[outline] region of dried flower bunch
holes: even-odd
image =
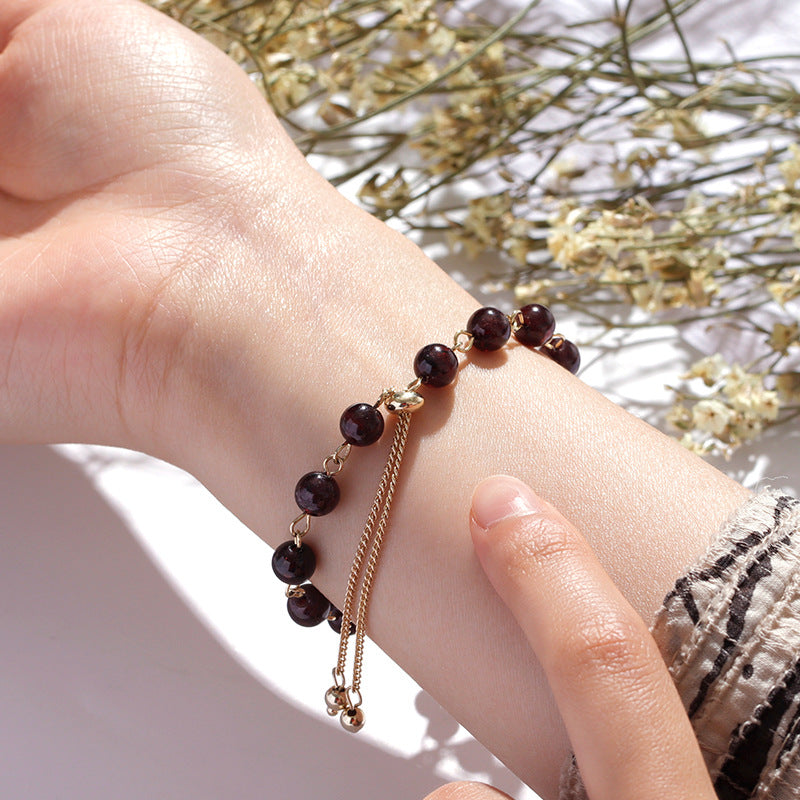
[[[504,267],[486,286],[515,290],[518,302],[538,301],[577,309],[609,332],[638,313],[639,325],[668,323],[676,328],[698,320],[756,336],[761,347],[748,363],[727,363],[719,355],[698,361],[682,378],[670,417],[688,446],[702,453],[728,453],[766,428],[800,415],[800,136],[800,94],[794,78],[800,64],[798,55],[776,53],[741,61],[730,50],[715,63],[694,58],[684,29],[704,0],[665,0],[635,17],[632,1],[615,0],[612,16],[568,24],[559,20],[556,0],[533,0],[513,11],[494,6],[487,20],[473,4],[444,0],[148,0],[226,50],[262,88],[296,142],[334,184],[357,181],[360,201],[373,213],[409,232],[445,236],[451,248],[470,256],[493,253]],[[767,326],[755,311],[772,308],[780,321]],[[667,41],[669,55],[658,55],[652,43]]]

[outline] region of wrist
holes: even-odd
[[[479,575],[465,529],[471,489],[480,477],[503,471],[520,476],[587,533],[601,560],[640,613],[649,616],[684,565],[704,548],[704,538],[742,497],[738,487],[664,437],[611,404],[553,363],[516,346],[504,354],[472,354],[453,388],[432,391],[409,442],[369,621],[370,633],[381,646],[519,773],[540,781],[559,765],[565,745],[539,670],[524,648],[519,635]],[[174,417],[173,442],[182,449],[175,460],[195,474],[253,530],[274,546],[288,538],[288,524],[297,513],[291,490],[301,474],[317,467],[339,443],[338,415],[353,402],[374,401],[386,385],[404,385],[411,379],[414,354],[427,343],[444,340],[463,327],[477,303],[410,244],[341,199],[328,186],[309,182],[311,190],[285,189],[284,215],[294,215],[291,225],[254,204],[247,236],[232,236],[225,267],[196,300],[182,399]],[[320,525],[321,546],[314,582],[335,603],[341,603],[353,552],[385,460],[388,441],[351,457],[341,477],[342,498],[334,525]],[[531,719],[545,722],[549,740],[531,759]],[[485,709],[492,708],[507,721],[508,742],[498,742]],[[482,703],[464,703],[481,686]],[[476,654],[475,659],[453,659],[454,652]]]
[[[477,303],[412,244],[344,199],[304,163],[295,167],[291,183],[274,179],[266,195],[238,205],[235,219],[212,248],[225,254],[225,265],[210,271],[201,269],[190,299],[179,302],[195,318],[182,326],[191,332],[180,362],[180,388],[161,442],[168,442],[166,452],[158,453],[195,473],[259,532],[265,509],[263,483],[275,481],[275,472],[285,468],[282,490],[296,479],[297,464],[322,457],[338,443],[338,416],[345,407],[356,401],[375,401],[384,386],[411,381],[413,357],[422,345],[446,337],[463,327]]]

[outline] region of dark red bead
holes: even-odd
[[[555,329],[555,320],[551,311],[545,306],[537,304],[529,304],[520,309],[519,313],[520,323],[514,334],[516,339],[524,345],[532,347],[538,347],[546,343],[552,336]]]
[[[578,347],[570,341],[565,339],[557,339],[559,340],[542,348],[541,352],[549,356],[550,358],[573,374],[577,373],[580,367],[580,355]]]
[[[351,406],[344,411],[340,419],[340,431],[345,441],[354,446],[366,446],[375,443],[383,433],[384,427],[384,418],[378,409],[367,403],[359,403]]]
[[[414,361],[414,372],[421,379],[423,384],[433,387],[443,387],[449,384],[455,379],[458,368],[458,358],[452,349],[442,344],[434,343],[423,347],[417,354]]]
[[[331,606],[330,612],[328,618],[329,625],[337,634],[341,634],[343,615],[342,613],[337,607]],[[356,626],[351,620],[350,625],[350,630],[349,635],[351,636],[355,634]]]
[[[315,587],[311,584],[303,584],[302,589],[302,595],[289,597],[287,603],[287,610],[293,621],[304,627],[312,627],[319,624],[328,617],[331,605],[327,598]]]
[[[477,350],[486,351],[493,351],[501,349],[508,341],[511,331],[511,326],[507,316],[497,308],[485,307],[474,312],[469,319],[466,330],[473,336],[473,345]]]
[[[303,476],[298,482],[295,489],[295,499],[298,506],[303,512],[315,516],[321,516],[329,513],[335,509],[340,497],[340,491],[336,480],[331,476],[323,472],[310,472]]]
[[[316,564],[316,557],[310,546],[301,543],[299,547],[295,544],[294,540],[290,540],[277,547],[272,558],[272,567],[275,574],[281,581],[289,584],[298,585],[311,578],[315,570]]]

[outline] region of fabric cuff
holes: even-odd
[[[678,579],[657,615],[652,630],[690,718],[719,798],[730,800],[781,800],[798,797],[800,774],[800,501],[769,489],[749,499],[729,520],[703,558]],[[586,795],[573,757],[563,765],[560,800],[586,800]]]

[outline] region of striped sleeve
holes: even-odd
[[[800,501],[768,490],[750,499],[729,521],[703,559],[678,580],[659,611],[652,629],[692,723],[720,800],[778,800],[800,797]],[[565,765],[561,789],[561,800],[579,800],[586,797],[573,759]]]

